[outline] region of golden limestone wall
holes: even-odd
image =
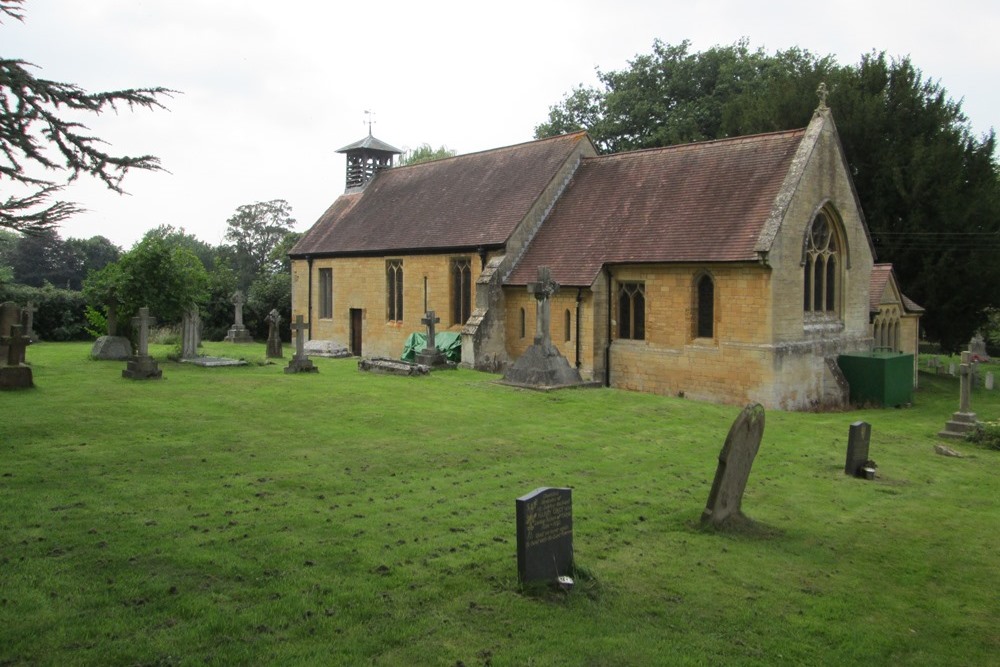
[[[435,310],[440,320],[436,331],[460,332],[462,323],[452,322],[452,300],[451,275],[452,260],[462,258],[469,260],[471,271],[471,297],[474,304],[476,283],[481,267],[480,258],[474,254],[442,255],[403,255],[379,257],[327,258],[314,259],[312,267],[312,307],[309,313],[309,271],[306,259],[292,262],[292,289],[293,315],[302,314],[306,320],[312,322],[311,339],[331,340],[346,346],[350,344],[350,310],[362,310],[362,356],[400,357],[406,339],[412,332],[426,332],[426,326],[420,322],[427,310]],[[388,260],[403,260],[403,320],[398,322],[387,322],[387,291],[386,268]],[[331,318],[320,318],[319,269],[332,268],[333,305]]]
[[[594,379],[594,323],[593,292],[588,288],[579,289],[567,287],[550,299],[551,317],[551,341],[572,366],[579,360],[581,376],[586,380]],[[505,338],[507,355],[511,361],[516,360],[532,345],[536,330],[536,299],[523,287],[506,287],[505,292]],[[578,294],[580,299],[579,320],[579,331],[577,317],[577,304]],[[524,314],[522,335],[521,319],[522,308]],[[579,338],[579,359],[577,355],[577,338]]]
[[[705,269],[688,266],[624,267],[615,269],[612,295],[617,294],[617,282],[643,282],[645,291],[645,338],[641,340],[617,339],[617,320],[612,321],[613,341],[610,354],[611,385],[619,388],[737,404],[746,403],[760,393],[760,388],[772,382],[768,349],[757,344],[770,336],[769,273],[764,267],[727,265]],[[696,280],[706,272],[713,278],[715,289],[713,338],[695,338]],[[618,300],[613,296],[613,308]]]

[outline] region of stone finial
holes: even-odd
[[[825,82],[821,82],[816,92],[816,93],[819,98],[819,109],[827,109],[827,99],[829,92],[828,88]]]

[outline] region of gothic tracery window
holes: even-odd
[[[386,262],[386,275],[387,321],[401,321],[403,318],[403,265],[402,260],[390,260]]]
[[[627,339],[643,340],[645,336],[645,305],[644,282],[624,282],[619,285],[618,292],[618,338]]]
[[[837,229],[827,212],[821,210],[813,220],[808,232],[805,245],[803,303],[805,313],[835,313],[839,311],[840,288],[841,246]]]

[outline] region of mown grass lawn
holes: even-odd
[[[39,344],[28,349],[37,389],[0,394],[0,665],[630,665],[811,664],[990,665],[1000,654],[1000,453],[952,442],[964,459],[935,454],[936,435],[959,402],[956,378],[923,374],[913,408],[817,414],[770,412],[743,508],[763,529],[751,535],[704,532],[698,526],[723,440],[740,408],[604,389],[538,393],[496,385],[496,377],[465,370],[404,379],[358,373],[356,361],[315,359],[319,374],[285,376],[282,364],[210,369],[169,362],[167,346],[152,346],[166,379],[141,383],[120,378],[124,363],[89,361],[89,344]],[[578,583],[572,594],[524,595],[516,582],[514,499],[540,486],[572,486]],[[880,468],[874,483],[843,475],[848,425],[861,418],[872,424],[871,455]],[[982,420],[1000,418],[1000,392],[975,391],[972,404]],[[209,344],[208,349],[263,361],[264,347]]]

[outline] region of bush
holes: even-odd
[[[87,322],[85,318],[86,302],[81,292],[56,288],[49,283],[41,288],[18,284],[5,284],[0,287],[0,302],[11,301],[23,307],[29,302],[33,302],[37,309],[33,319],[33,330],[40,339],[56,341],[86,340],[90,338],[86,329]]]
[[[988,421],[977,424],[976,428],[967,435],[967,440],[988,449],[1000,451],[1000,421]]]

